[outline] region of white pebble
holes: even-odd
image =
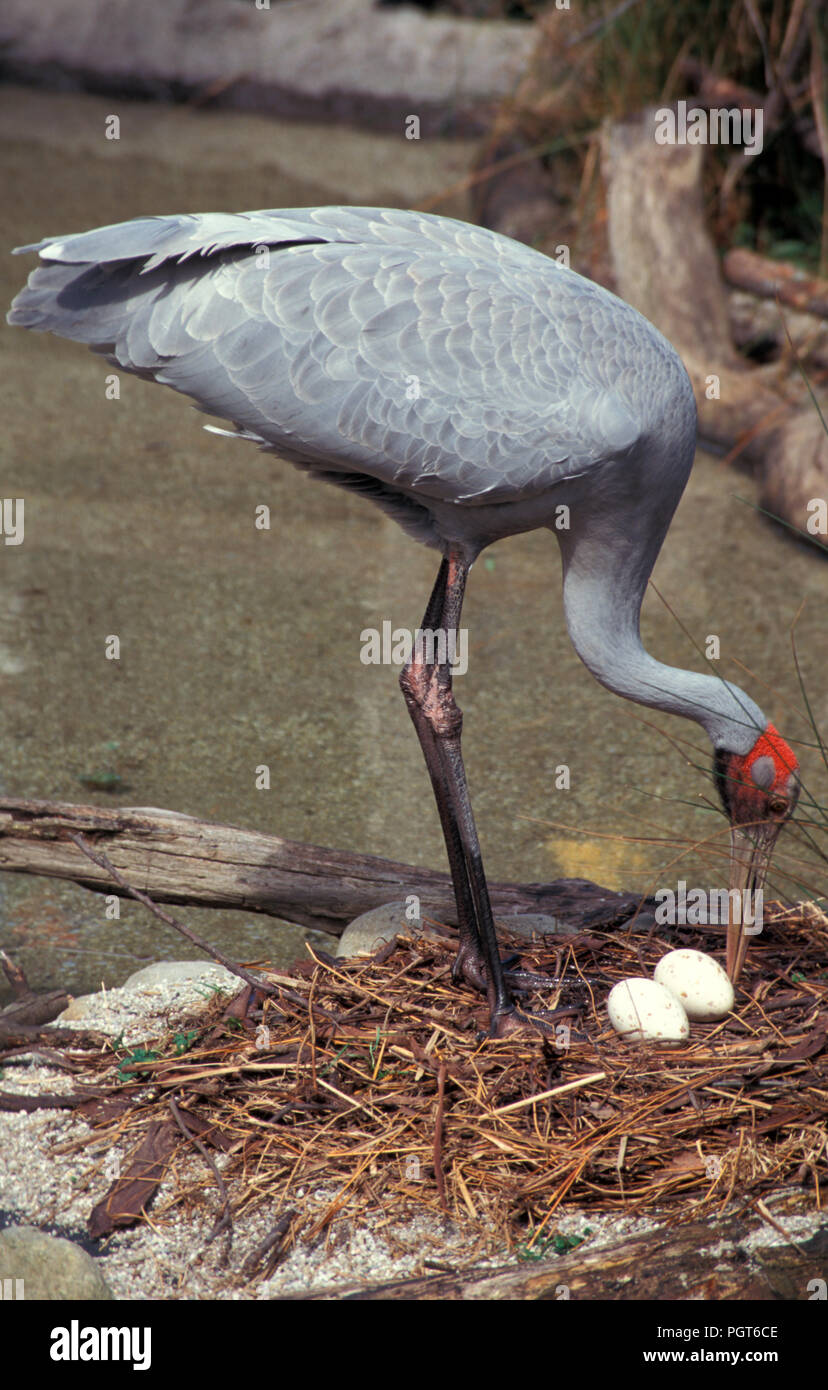
[[[610,993],[607,1003],[609,1018],[613,1028],[628,1040],[680,1041],[689,1037],[689,1024],[686,1012],[676,996],[655,981],[641,977],[633,977],[617,983]]]
[[[695,1020],[715,1020],[723,1018],[734,1006],[735,998],[732,984],[722,966],[707,954],[694,949],[678,949],[670,952],[661,959],[654,972],[654,980],[672,992],[681,1003],[689,1018]]]

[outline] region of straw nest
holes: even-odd
[[[613,983],[632,974],[649,974],[668,948],[719,943],[711,928],[664,929],[673,939],[623,930],[527,944],[503,935],[527,968],[564,977],[557,996],[525,996],[524,1007],[538,1009],[582,1001],[584,1012],[550,1040],[530,1031],[498,1042],[485,1038],[486,1001],[451,982],[452,937],[392,943],[371,959],[343,963],[318,953],[286,975],[255,966],[269,993],[244,988],[231,1004],[218,998],[191,1025],[140,1052],[99,1055],[97,1083],[80,1109],[95,1127],[93,1141],[126,1145],[133,1158],[89,1221],[96,1235],[135,1221],[170,1168],[178,1176],[172,1205],[209,1201],[221,1211],[213,1235],[265,1199],[277,1198],[285,1217],[271,1238],[270,1265],[295,1239],[317,1236],[344,1210],[353,1218],[380,1207],[401,1214],[424,1210],[495,1228],[506,1242],[543,1250],[560,1203],[574,1200],[582,1209],[643,1214],[655,1206],[680,1220],[794,1182],[805,1186],[819,1205],[827,1171],[825,1111],[828,1106],[828,917],[814,905],[766,911],[763,935],[753,945],[735,1011],[720,1023],[692,1024],[690,1041],[680,1045],[630,1045],[611,1031],[604,1002]],[[300,1193],[321,1189],[334,1195],[312,1210],[302,1206]],[[212,1174],[205,1183],[205,1169],[182,1163],[196,1148]]]

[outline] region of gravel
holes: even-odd
[[[0,1112],[0,1226],[28,1224],[77,1241],[99,1258],[100,1271],[117,1299],[262,1299],[322,1292],[428,1274],[435,1268],[480,1271],[519,1262],[506,1252],[497,1233],[420,1213],[389,1213],[380,1205],[368,1224],[350,1220],[346,1203],[326,1232],[310,1243],[299,1241],[269,1280],[242,1275],[243,1260],[268,1236],[285,1209],[279,1197],[235,1218],[231,1252],[224,1234],[206,1243],[221,1207],[213,1177],[197,1154],[162,1182],[151,1211],[152,1224],[119,1233],[98,1245],[88,1240],[85,1226],[91,1209],[110,1186],[113,1156],[125,1161],[126,1152],[94,1139],[76,1152],[63,1151],[74,1141],[90,1139],[87,1123],[64,1112],[42,1110],[31,1114]],[[217,989],[236,990],[224,971],[211,967],[193,979],[172,978],[86,997],[82,1007],[82,1024],[137,1046],[170,1029]],[[586,1237],[591,1250],[659,1228],[657,1218],[591,1214],[573,1208],[560,1212],[553,1230],[560,1235]],[[0,1072],[0,1088],[8,1094],[69,1093],[75,1089],[75,1077],[30,1058],[5,1063]],[[306,1214],[322,1214],[339,1189],[335,1183],[308,1190],[298,1189],[289,1200]],[[795,1238],[807,1239],[819,1223],[818,1218],[787,1216],[784,1224]],[[766,1226],[740,1242],[748,1250],[783,1242],[783,1236]],[[164,1210],[182,1189],[194,1186],[205,1190],[205,1203]],[[220,1171],[229,1159],[221,1154],[214,1159]],[[723,1256],[733,1248],[723,1241]]]

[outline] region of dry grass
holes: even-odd
[[[483,1037],[487,1011],[481,998],[451,983],[452,942],[401,941],[370,960],[349,963],[316,956],[287,975],[259,971],[274,992],[265,998],[246,989],[228,1006],[219,1000],[189,1026],[198,1031],[192,1047],[176,1057],[172,1037],[157,1045],[158,1059],[126,1062],[115,1076],[111,1054],[96,1065],[111,1072],[82,1111],[98,1127],[94,1141],[143,1142],[141,1174],[151,1181],[141,1200],[146,1202],[164,1171],[190,1153],[193,1134],[223,1194],[223,1226],[267,1198],[287,1214],[275,1246],[319,1235],[347,1203],[349,1217],[369,1209],[447,1213],[460,1222],[493,1226],[507,1243],[538,1243],[562,1201],[575,1201],[586,1210],[643,1213],[657,1207],[682,1219],[725,1206],[733,1197],[753,1201],[784,1183],[805,1183],[819,1207],[826,1178],[826,1110],[828,1106],[828,917],[813,905],[770,912],[748,959],[747,982],[733,1014],[719,1024],[693,1024],[690,1042],[671,1046],[629,1045],[609,1029],[603,1000],[614,982],[631,974],[650,974],[661,955],[676,944],[710,946],[712,928],[681,929],[681,939],[625,930],[514,946],[530,970],[558,970],[567,977],[558,1000],[533,998],[535,1008],[583,999],[584,1012],[560,1047],[532,1032],[496,1042]],[[97,1208],[103,1229],[135,1220],[135,1163]],[[297,1194],[322,1187],[337,1193],[325,1207],[303,1212]],[[204,1184],[182,1181],[173,1203],[204,1202]],[[220,1176],[208,1150],[228,1154]],[[167,1143],[146,1146],[148,1129]]]

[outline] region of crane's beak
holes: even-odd
[[[733,983],[737,981],[743,965],[750,938],[758,935],[762,929],[762,897],[756,897],[762,892],[773,849],[781,826],[777,821],[748,827],[731,825],[730,885],[726,963],[727,973]]]

